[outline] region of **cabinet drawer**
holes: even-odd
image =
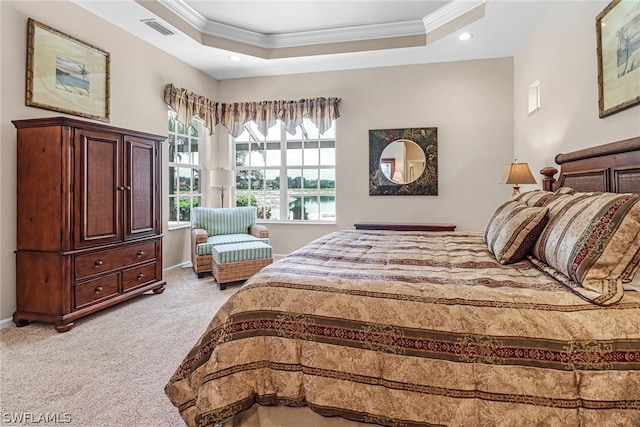
[[[128,290],[150,282],[156,280],[156,269],[157,265],[154,261],[153,263],[147,264],[129,269],[123,272],[123,291],[125,292]]]
[[[115,273],[107,276],[84,283],[75,285],[75,307],[78,308],[106,299],[118,294],[119,274]]]
[[[75,258],[75,276],[76,280],[92,276],[93,275],[117,269],[155,259],[156,247],[155,241],[114,249],[109,251],[97,252],[85,255],[80,255]]]

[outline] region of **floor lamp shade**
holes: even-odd
[[[220,187],[221,195],[221,206],[224,207],[224,187],[233,187],[235,183],[235,176],[234,171],[225,169],[214,169],[210,171],[210,187]]]

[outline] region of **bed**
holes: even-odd
[[[224,304],[166,385],[165,392],[189,426],[351,426],[362,425],[409,426],[573,426],[640,426],[640,290],[640,193],[640,137],[556,156],[560,171],[545,167],[543,189],[523,193],[497,207],[483,232],[406,232],[375,230],[341,230],[314,241],[258,273]]]

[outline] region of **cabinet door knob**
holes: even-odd
[[[131,190],[131,186],[129,184],[127,187],[126,185],[126,190],[130,191]]]
[[[95,289],[95,293],[97,294],[101,292],[103,289],[103,287],[101,286],[97,286]]]
[[[124,191],[125,189],[125,187],[124,186],[120,186],[119,185],[118,190]]]
[[[137,275],[137,279],[140,280],[144,277],[144,274],[143,273],[140,273]]]
[[[142,257],[144,255],[144,251],[140,250],[137,253],[137,257]]]
[[[98,268],[102,266],[103,265],[103,261],[101,260],[97,260],[94,264],[96,268]]]

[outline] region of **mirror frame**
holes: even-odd
[[[438,195],[438,176],[437,127],[423,127],[417,128],[383,129],[369,130],[369,195]],[[385,147],[396,140],[407,140],[415,142],[424,152],[426,161],[425,168],[421,176],[411,183],[403,184],[397,184],[387,178],[382,172],[380,165],[380,158]]]

